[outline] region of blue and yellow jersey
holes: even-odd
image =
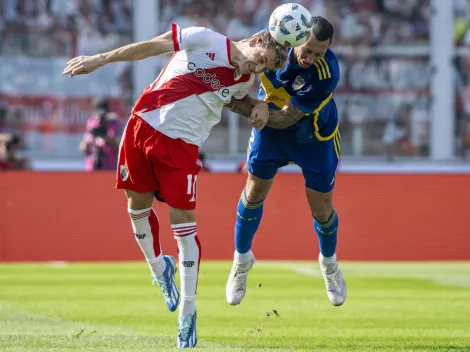
[[[303,68],[296,64],[288,61],[283,69],[274,71],[266,71],[261,74],[261,85],[259,90],[258,99],[267,102],[271,109],[282,109],[289,100],[297,108],[307,114],[300,121],[287,129],[296,131],[298,138],[300,142],[316,141],[324,141],[333,138],[338,128],[338,119],[336,107],[333,97],[334,91],[340,79],[339,65],[336,56],[329,48],[323,58],[307,68]],[[293,53],[293,49],[289,50],[289,58]]]

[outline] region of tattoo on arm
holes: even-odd
[[[272,128],[279,129],[283,129],[289,127],[297,122],[307,114],[305,112],[298,109],[294,106],[289,101],[282,110],[277,110],[269,109],[269,119],[267,125]],[[246,117],[250,117],[253,107],[261,101],[252,98],[248,96],[248,95],[241,99],[236,99],[232,98],[230,103],[224,106],[228,109],[236,113]]]
[[[306,113],[293,106],[289,100],[282,110],[269,110],[269,119],[267,125],[272,128],[279,129],[283,129],[288,127],[294,124],[300,120],[300,119],[306,115]]]
[[[241,99],[236,99],[232,98],[229,104],[225,105],[224,107],[233,112],[241,115],[247,118],[251,116],[251,113],[254,106],[260,102],[260,101],[257,100],[252,98],[248,96],[248,95]]]

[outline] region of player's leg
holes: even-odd
[[[175,208],[170,206],[170,220],[174,236],[177,242],[178,248],[178,259],[180,271],[181,302],[179,311],[177,345],[178,348],[186,348],[195,347],[198,341],[196,326],[197,312],[195,303],[199,269],[201,254],[201,246],[197,235],[196,216],[195,210],[187,210]]]
[[[126,195],[128,198],[128,209],[136,239],[147,261],[154,279],[153,284],[157,284],[162,290],[166,305],[170,311],[175,311],[179,305],[180,293],[175,280],[175,274],[177,269],[175,257],[167,255],[163,255],[160,244],[160,230],[159,221],[156,212],[152,208],[154,192],[138,193],[130,190],[126,190]]]
[[[335,210],[333,204],[333,192],[322,193],[307,187],[306,190],[307,198],[312,215],[314,218],[314,228],[318,238],[320,250],[319,259],[320,267],[325,283],[328,297],[331,303],[336,306],[340,306],[345,302],[347,294],[347,287],[342,273],[339,267],[336,254],[337,236],[339,225],[338,215]]]
[[[228,303],[232,305],[240,304],[246,293],[246,288],[247,276],[255,262],[255,258],[251,249],[252,245],[253,239],[258,229],[263,213],[263,204],[266,197],[273,182],[274,178],[266,179],[258,178],[248,171],[248,176],[245,188],[242,192],[237,209],[236,221],[234,233],[234,239],[235,245],[234,260],[226,287],[226,298]]]
[[[246,293],[246,288],[247,276],[255,262],[255,258],[251,249],[253,240],[259,226],[263,213],[263,204],[271,187],[278,168],[286,164],[288,159],[284,159],[278,138],[276,141],[268,132],[264,132],[253,130],[248,149],[248,159],[247,163],[248,173],[247,183],[242,193],[238,204],[234,234],[235,249],[234,260],[226,287],[226,298],[228,303],[232,305],[240,304]]]
[[[272,185],[274,178],[264,179],[257,177],[248,171],[247,181],[238,203],[235,229],[234,234],[235,250],[235,259],[242,263],[248,263],[252,257],[251,252],[252,244],[254,236],[259,226],[262,217],[264,201]]]
[[[177,342],[177,348],[188,348],[195,347],[198,341],[196,326],[197,312],[195,303],[201,252],[201,247],[198,237],[196,218],[197,179],[201,168],[198,158],[198,148],[193,145],[189,145],[181,140],[177,140],[161,135],[159,142],[163,145],[160,156],[166,156],[154,162],[154,172],[160,183],[160,192],[159,197],[169,205],[170,221],[174,237],[177,241],[178,251],[178,261],[180,272],[181,294],[181,302],[179,310]]]
[[[187,210],[176,208],[170,206],[170,220],[173,234],[178,246],[178,259],[180,270],[181,289],[182,299],[180,310],[180,316],[185,316],[192,315],[196,309],[195,302],[197,286],[201,249],[200,243],[197,235],[196,216],[195,210]]]
[[[306,193],[307,199],[313,219],[313,226],[318,238],[320,250],[319,258],[320,268],[324,278],[328,297],[331,303],[336,306],[342,305],[346,299],[347,291],[346,283],[338,264],[336,255],[337,235],[339,224],[339,218],[334,208],[333,201],[333,189],[336,181],[335,177],[339,156],[340,140],[338,131],[330,140],[313,143],[299,144],[296,155],[298,163],[301,167],[305,179]]]
[[[136,240],[146,259],[155,282],[159,285],[162,290],[169,311],[175,311],[179,302],[179,292],[174,278],[176,269],[175,260],[172,256],[163,256],[160,245],[160,229],[158,217],[152,207],[154,190],[159,188],[153,176],[153,172],[142,149],[133,147],[139,144],[143,134],[152,133],[152,131],[145,131],[141,120],[136,117],[131,117],[124,133],[120,147],[117,180],[117,188],[124,189],[128,200],[128,211]]]

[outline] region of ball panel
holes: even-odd
[[[287,47],[295,47],[304,44],[308,39],[310,37],[313,24],[311,14],[301,5],[294,3],[287,3],[276,8],[271,15],[269,22],[269,30],[274,39],[280,44]]]

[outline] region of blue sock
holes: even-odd
[[[320,252],[324,257],[330,257],[334,255],[336,250],[337,240],[338,220],[338,216],[334,209],[326,222],[321,222],[315,219],[314,222],[314,227],[318,237],[319,242]]]
[[[246,253],[251,250],[253,238],[259,226],[262,217],[263,209],[263,201],[256,203],[250,203],[246,198],[246,192],[244,189],[243,191],[238,204],[237,215],[234,236],[236,251],[241,254]]]

